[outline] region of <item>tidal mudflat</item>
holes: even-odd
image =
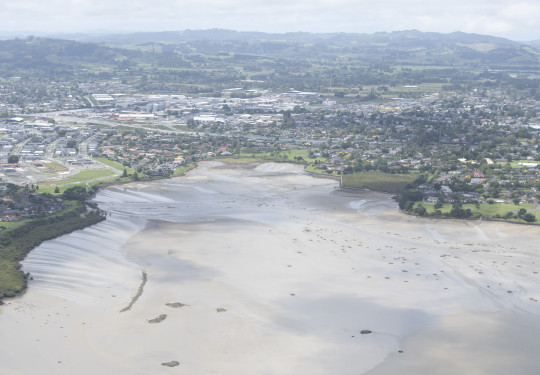
[[[486,374],[533,374],[540,366],[540,324],[539,227],[480,221],[428,220],[402,215],[389,195],[367,191],[349,192],[338,190],[336,181],[308,176],[299,166],[283,164],[235,165],[206,161],[185,176],[176,179],[107,188],[94,199],[109,215],[105,222],[40,245],[27,258],[22,267],[33,276],[26,295],[9,301],[0,309],[0,374],[157,374],[164,373],[215,374]]]

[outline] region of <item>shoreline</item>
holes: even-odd
[[[87,202],[79,205],[72,210],[52,217],[39,218],[28,222],[19,227],[4,232],[0,235],[3,241],[2,252],[2,268],[4,272],[3,277],[4,286],[0,292],[0,306],[4,299],[15,298],[22,295],[26,290],[28,286],[28,279],[33,276],[21,271],[21,262],[37,247],[44,242],[51,240],[84,228],[92,226],[106,219],[100,212],[85,212],[87,209]]]
[[[399,211],[406,215],[415,217],[419,219],[434,220],[443,220],[445,221],[450,220],[454,220],[459,222],[468,221],[476,221],[483,222],[481,221],[490,222],[501,223],[522,225],[531,226],[540,226],[540,222],[526,222],[512,221],[501,218],[484,217],[484,216],[464,218],[451,217],[439,216],[424,216],[413,213],[415,212],[410,212],[405,210],[399,209]]]
[[[38,239],[33,247],[22,251],[22,258],[18,257],[17,266],[10,267],[9,272],[20,273],[21,263],[31,251],[38,247],[42,242],[54,239],[78,230],[93,226],[101,221],[107,219],[107,213],[103,212],[99,214],[103,219],[88,222],[85,226],[76,225],[76,229],[63,231],[52,237],[48,233],[41,237],[44,239]],[[115,186],[120,186],[138,182],[140,181],[116,181],[118,182],[99,183],[93,188],[87,189],[90,194],[82,203],[87,210],[93,199],[100,190]],[[36,232],[40,231],[41,227],[48,224],[38,225],[34,227],[35,223],[47,221],[57,216],[53,215],[52,217],[47,217],[37,218],[24,224],[33,228],[19,236],[10,236],[11,229],[0,234],[0,238],[3,234],[13,238],[14,240],[20,237],[25,237],[32,236],[32,231]],[[6,296],[0,289],[0,306],[3,305],[5,300],[16,298],[23,296],[28,287],[28,279],[32,276],[26,273],[22,275],[24,279],[24,287],[17,287],[14,294],[10,292]],[[159,181],[183,176],[191,170],[197,168],[197,163],[192,163],[189,168],[177,176],[165,178],[149,178],[140,182],[146,182]],[[94,214],[93,212],[88,212],[81,220],[85,218],[87,214]],[[20,282],[21,276],[17,276]]]
[[[429,359],[421,355],[423,350],[476,337],[477,357],[490,358],[490,341],[511,354],[540,331],[537,320],[523,320],[522,314],[540,315],[540,291],[537,274],[540,261],[532,240],[537,234],[534,227],[514,227],[504,223],[479,223],[453,220],[438,223],[402,214],[388,194],[369,191],[354,193],[336,191],[334,182],[308,176],[297,166],[265,164],[249,170],[222,167],[221,163],[206,162],[179,180],[134,184],[128,187],[111,187],[99,192],[94,202],[113,215],[96,226],[47,242],[29,256],[25,264],[36,276],[26,294],[0,309],[0,344],[7,349],[0,353],[0,373],[33,373],[37,371],[90,375],[97,372],[136,375],[155,372],[173,358],[184,372],[259,373],[263,371],[284,375],[302,373],[321,375],[329,373],[384,375],[394,373],[384,366],[407,367],[420,363],[424,368],[411,374],[433,373]],[[457,359],[467,354],[456,348],[438,351],[439,363],[456,373]],[[471,322],[489,312],[491,325],[475,327]],[[525,367],[509,358],[515,374],[526,375]],[[514,318],[524,323],[515,327],[504,311],[515,312]],[[141,281],[141,269],[151,277],[151,282]],[[137,296],[130,310],[120,313]],[[484,364],[471,361],[477,371]],[[35,360],[27,363],[20,358],[29,356]],[[158,324],[148,324],[163,315]]]
[[[476,218],[469,218],[439,217],[423,216],[398,208],[402,214],[415,217],[419,219],[438,220],[454,220],[462,222],[465,221],[483,221],[515,224],[537,226],[540,224],[535,222],[530,223],[513,221],[480,216]],[[137,181],[127,181],[113,182],[98,186],[93,192],[93,196],[91,196],[83,203],[88,204],[91,200],[99,191],[110,187],[126,185],[137,183],[150,183],[160,181],[164,181],[184,176],[190,171],[197,169],[198,164],[194,163],[191,167],[177,176],[170,176],[166,178],[153,178]],[[288,162],[279,162],[271,161],[271,163],[281,164],[302,165],[304,173],[312,177],[333,180],[340,180],[340,176],[334,176],[308,171],[306,169],[306,165]],[[392,193],[365,188],[347,187],[339,187],[335,188],[345,192],[352,192],[371,191],[384,193],[390,195],[395,201],[396,195]],[[6,296],[0,295],[0,306],[4,300],[10,298],[16,298],[21,296],[27,288],[26,281],[27,276],[25,276],[25,287],[14,295]],[[252,164],[254,167],[270,162],[261,159],[246,164]],[[236,163],[230,160],[216,160],[227,165],[241,165],[244,163]],[[61,236],[70,232],[62,233],[55,237],[45,239],[45,241],[51,239]],[[47,217],[35,219],[36,221],[48,219]],[[94,225],[96,223],[90,223],[88,226]],[[30,253],[32,249],[25,252]],[[105,217],[106,220],[106,212]]]

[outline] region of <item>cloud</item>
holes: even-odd
[[[534,27],[537,31],[538,36],[540,39],[540,29],[539,25],[540,19],[540,3],[516,3],[508,6],[503,9],[499,12],[499,17],[505,19],[510,23],[514,25],[519,25],[529,27]]]
[[[4,30],[24,30],[76,32],[96,30],[134,30],[148,31],[217,28],[274,32],[300,31],[323,32],[368,32],[413,29],[444,32],[461,31],[494,34],[500,36],[540,39],[537,25],[540,18],[540,4],[535,0],[526,0],[516,3],[512,0],[455,0],[451,3],[444,3],[439,0],[334,0],[163,0],[34,0],[1,0],[0,5],[0,21]]]

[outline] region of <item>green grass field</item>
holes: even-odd
[[[532,160],[516,160],[511,162],[510,163],[511,167],[516,168],[521,168],[526,169],[528,168],[520,164],[526,163],[539,165],[537,164],[540,164],[540,162]]]
[[[12,222],[0,222],[0,228],[4,227],[7,231],[8,230],[18,227],[22,225],[29,220],[20,220],[22,221]]]
[[[68,178],[52,182],[47,182],[42,184],[43,187],[49,187],[55,185],[74,185],[82,183],[88,180],[115,175],[115,172],[109,169],[99,169],[95,170],[89,170],[80,172]]]
[[[126,167],[121,164],[106,158],[95,158],[96,161],[106,165],[120,172],[126,171],[128,175],[127,177],[118,176],[114,170],[108,169],[99,169],[82,171],[74,175],[61,180],[41,183],[39,192],[44,193],[54,193],[56,186],[58,186],[60,194],[68,188],[75,186],[91,187],[95,185],[106,185],[112,183],[118,183],[129,182],[133,180],[133,175],[136,171],[132,168]],[[139,178],[142,179],[146,177],[144,174],[139,174]]]
[[[368,171],[366,172],[361,172],[343,175],[343,187],[360,188],[366,188],[372,190],[393,193],[398,193],[405,189],[406,185],[411,183],[419,176],[415,175],[408,175],[392,174],[375,171]]]
[[[535,206],[530,204],[522,204],[518,205],[512,204],[491,204],[485,203],[479,205],[477,209],[475,204],[463,204],[462,208],[465,209],[470,208],[473,217],[479,217],[494,218],[496,215],[503,216],[510,211],[516,213],[521,209],[525,209],[536,217],[536,222],[540,224],[540,211],[529,211],[535,209]],[[429,214],[433,213],[435,211],[434,204],[421,202],[417,202],[414,207],[424,206]],[[452,204],[444,204],[440,209],[441,213],[449,213],[452,208]],[[524,220],[517,219],[509,219],[509,221],[522,222]]]
[[[55,162],[50,162],[48,163],[44,163],[44,166],[54,171],[63,171],[67,170],[67,168],[60,164]]]
[[[101,163],[113,168],[119,171],[123,172],[124,169],[126,169],[127,173],[132,175],[135,171],[134,169],[127,167],[117,162],[108,159],[103,157],[99,157],[92,160],[94,160]]]
[[[295,158],[297,158],[301,157],[304,161],[311,164],[318,160],[319,162],[323,162],[327,159],[321,157],[317,158],[309,157],[309,154],[310,150],[308,149],[295,149],[297,150],[292,150],[282,151],[277,154],[278,157],[285,158],[290,161],[296,162],[299,160]]]
[[[120,177],[115,177],[115,172],[109,169],[102,169],[98,170],[94,170],[84,171],[65,179],[44,183],[39,186],[39,193],[49,193],[54,194],[57,186],[59,190],[58,194],[62,194],[67,189],[71,187],[78,186],[90,187],[97,184],[116,182],[123,181]],[[104,177],[112,176],[109,178],[104,178]],[[126,181],[130,179],[127,177]]]

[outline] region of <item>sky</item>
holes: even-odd
[[[381,31],[417,30],[447,33],[457,31],[498,36],[520,41],[540,40],[540,0],[227,0],[0,0],[0,34],[41,35],[49,33],[112,32],[195,30],[217,28],[245,31],[256,31],[281,33],[300,31],[324,33],[336,32],[371,33]]]

